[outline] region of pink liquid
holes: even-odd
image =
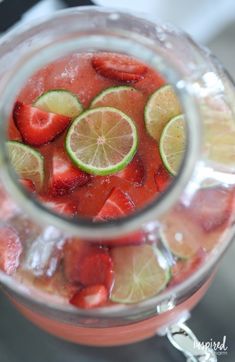
[[[210,281],[209,281],[194,294],[184,302],[177,306],[172,310],[157,316],[139,322],[124,326],[100,328],[89,328],[76,326],[76,325],[64,322],[60,322],[52,318],[48,318],[26,307],[12,298],[12,301],[19,311],[29,320],[40,328],[49,333],[70,342],[92,346],[114,346],[134,343],[152,337],[157,334],[163,332],[167,326],[175,323],[196,305],[204,295],[209,287]]]
[[[143,206],[165,191],[171,179],[164,167],[155,141],[147,134],[144,123],[144,108],[149,96],[157,89],[164,84],[164,80],[154,71],[148,68],[144,78],[131,85],[141,92],[132,101],[122,105],[126,114],[134,119],[139,135],[139,144],[138,155],[143,162],[145,175],[143,184],[137,187],[132,183],[113,175],[105,177],[92,176],[90,181],[86,185],[76,188],[73,192],[60,196],[51,195],[50,184],[52,158],[54,153],[64,151],[65,133],[61,134],[56,140],[37,148],[45,158],[46,168],[46,182],[39,196],[52,202],[67,203],[72,202],[77,205],[75,214],[94,218],[104,204],[113,188],[117,187],[130,196],[137,209]],[[180,203],[162,220],[164,225],[169,245],[176,250],[187,252],[188,260],[183,259],[176,252],[171,263],[171,278],[165,288],[171,288],[185,280],[202,266],[207,260],[211,252],[225,238],[225,233],[231,222],[233,198],[233,190],[217,187],[202,189],[195,193],[190,206],[186,206]],[[130,343],[152,336],[162,327],[174,321],[182,313],[191,309],[200,299],[208,287],[207,283],[194,294],[171,311],[144,321],[121,327],[105,328],[85,328],[47,318],[15,301],[13,301],[23,314],[43,329],[62,338],[75,342],[92,345],[114,345]],[[19,100],[27,104],[32,104],[38,96],[49,90],[56,89],[66,89],[77,95],[85,108],[89,107],[90,101],[103,90],[112,86],[123,85],[123,83],[98,74],[91,65],[92,54],[75,54],[47,66],[42,69],[29,80],[19,95]],[[51,256],[56,262],[53,270],[50,263],[43,266],[43,270],[37,271],[38,275],[26,268],[24,259],[16,273],[16,277],[26,284],[37,288],[46,293],[48,297],[60,296],[65,305],[85,285],[74,279],[74,256],[77,252],[75,244],[84,243],[78,238],[74,240],[67,240],[63,248],[55,248]],[[140,230],[130,235],[111,241],[98,240],[97,245],[87,243],[88,247],[104,254],[103,259],[112,252],[113,248],[150,243]],[[26,240],[25,229],[20,218],[13,216],[13,226],[19,231],[22,241]],[[9,139],[23,141],[11,118],[9,130]],[[34,230],[36,238],[39,232],[33,223],[29,228]],[[114,304],[108,298],[106,302],[101,305],[107,306]],[[110,290],[115,280],[115,270],[114,280],[109,283]],[[79,261],[87,256],[84,250],[82,256]],[[29,245],[25,245],[26,254]]]

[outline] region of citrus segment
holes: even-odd
[[[90,108],[93,108],[107,106],[116,108],[122,111],[128,115],[132,117],[137,104],[142,101],[143,97],[142,93],[134,88],[130,86],[117,86],[115,87],[111,87],[106,89],[96,96],[91,103]]]
[[[112,301],[122,303],[137,303],[154,296],[164,289],[168,282],[170,277],[170,273],[169,268],[165,259],[158,249],[156,247],[148,245],[140,245],[138,246],[126,246],[113,248],[111,254],[113,262],[114,278],[114,284],[110,297]]]
[[[183,115],[180,115],[170,120],[170,121],[165,127],[162,133],[160,140],[160,152],[162,160],[164,165],[167,169],[172,175],[176,175],[178,171],[182,161],[185,152],[186,144],[186,123]]]
[[[197,238],[195,234],[195,224],[191,219],[187,218],[184,212],[177,209],[169,213],[163,220],[162,227],[160,231],[160,236],[162,241],[166,248],[176,256],[183,259],[188,259],[194,256],[198,251],[200,247],[200,242]]]
[[[135,125],[131,119],[124,113],[114,108],[108,107],[99,107],[85,112],[74,120],[68,132],[66,139],[66,149],[73,162],[83,170],[91,174],[100,175],[106,175],[114,173],[124,168],[132,159],[136,151],[137,145],[137,133]]]
[[[34,106],[44,111],[58,114],[73,118],[78,116],[83,110],[83,108],[77,97],[72,93],[66,90],[52,90],[44,93],[35,101]]]
[[[42,155],[37,151],[32,148],[21,143],[16,141],[7,141],[7,147],[9,155],[10,161],[17,174],[23,179],[31,180],[35,185],[36,188],[39,189],[42,187],[44,179],[44,160]]]
[[[178,115],[182,112],[180,103],[171,85],[165,85],[154,92],[150,97],[146,105],[145,110],[145,122],[146,128],[149,134],[157,141],[159,141],[162,132],[164,127],[168,122],[172,118]]]

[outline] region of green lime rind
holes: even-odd
[[[168,84],[161,87],[154,92],[149,98],[146,104],[144,112],[145,124],[148,134],[158,142],[159,142],[162,132],[165,126],[169,121],[169,120],[178,115],[182,113],[181,107],[180,103],[172,86]]]
[[[67,152],[72,161],[81,169],[88,173],[101,176],[113,174],[123,169],[132,159],[136,151],[138,143],[138,137],[135,125],[131,118],[119,110],[111,107],[99,107],[91,110],[87,110],[74,120],[69,129],[66,137],[65,146]],[[109,137],[107,138],[108,133]]]
[[[159,148],[162,161],[167,170],[174,176],[176,175],[178,171],[180,166],[185,152],[186,144],[186,124],[184,116],[181,114],[171,119],[164,128],[160,139]]]
[[[145,244],[145,245],[119,247],[112,248],[111,254],[113,262],[114,278],[114,284],[111,293],[110,298],[113,302],[120,303],[131,304],[138,303],[155,296],[165,289],[171,277],[171,271],[167,261],[157,247]]]
[[[106,96],[108,98],[114,94],[118,97],[118,93],[119,94],[123,92],[140,92],[134,88],[130,86],[113,86],[115,87],[110,87],[104,90],[95,97],[92,101],[89,108],[93,108],[100,107],[100,103],[106,103],[105,100]],[[109,100],[107,100],[107,104],[104,106],[113,106],[111,105]],[[117,107],[118,106],[114,107],[117,108]]]
[[[44,93],[35,100],[34,106],[41,109],[45,111],[54,113],[73,118],[77,117],[79,115],[83,112],[83,107],[79,100],[77,96],[69,91],[62,89],[54,89],[56,90],[51,90]]]
[[[6,145],[7,145],[8,152],[11,165],[19,176],[24,179],[28,179],[32,180],[38,190],[43,186],[44,180],[44,158],[41,153],[29,146],[23,144],[17,141],[7,141]]]

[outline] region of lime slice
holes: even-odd
[[[184,154],[186,146],[186,125],[185,120],[183,115],[180,115],[170,120],[170,121],[164,128],[160,140],[160,152],[162,160],[164,165],[167,169],[172,175],[176,175],[178,171],[182,161]]]
[[[226,97],[220,92],[217,94],[210,95],[201,100],[201,112],[203,116],[204,135],[205,147],[204,152],[206,157],[210,160],[228,167],[235,167],[235,154],[234,150],[235,128],[235,120],[232,100],[234,97],[234,90],[228,90]],[[231,100],[229,103],[228,101],[231,96]]]
[[[157,141],[159,141],[162,132],[164,127],[168,122],[169,120],[178,115],[182,112],[180,103],[171,85],[165,85],[154,92],[150,97],[145,107],[145,122],[146,128],[149,134]]]
[[[201,246],[196,233],[195,229],[196,227],[194,222],[187,217],[184,213],[179,210],[175,210],[167,214],[162,221],[162,227],[160,230],[160,237],[162,241],[166,248],[176,256],[183,259],[188,259],[192,257],[197,253]]]
[[[23,179],[28,179],[32,181],[35,185],[38,190],[42,187],[44,179],[44,159],[42,155],[37,151],[32,148],[21,143],[16,141],[7,141],[7,147],[9,155],[10,161],[17,174]]]
[[[111,293],[111,300],[115,302],[124,303],[137,303],[156,295],[165,288],[170,278],[170,270],[164,257],[156,247],[148,245],[141,245],[137,246],[132,246],[116,247],[112,249],[111,254],[113,262],[114,274],[115,281]]]
[[[50,112],[66,116],[73,118],[77,116],[82,113],[83,109],[81,104],[76,96],[70,92],[66,90],[52,90],[42,94],[39,98],[35,101],[34,106],[43,110],[47,112]]]
[[[68,132],[66,139],[66,149],[73,162],[83,170],[91,174],[100,175],[106,175],[114,173],[124,168],[132,159],[136,151],[138,138],[136,128],[132,120],[124,113],[114,108],[108,107],[99,107],[85,112],[74,120]]]
[[[99,107],[108,106],[116,108],[131,116],[133,115],[133,111],[136,107],[136,103],[142,98],[142,93],[134,88],[129,86],[119,86],[115,87],[111,87],[101,92],[98,96],[94,98],[89,108],[94,108]]]

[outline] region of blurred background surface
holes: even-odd
[[[235,0],[198,0],[197,2],[188,0],[111,0],[45,0],[39,1],[35,0],[0,0],[0,33],[5,31],[19,21],[27,21],[69,6],[88,5],[93,3],[149,13],[153,18],[171,22],[187,31],[198,41],[208,46],[215,53],[235,80]],[[0,292],[0,362],[117,362],[179,362],[184,361],[183,356],[172,348],[165,338],[157,337],[133,345],[109,348],[95,348],[73,345],[50,336],[39,330],[21,316],[10,304],[4,295]],[[235,362],[235,315],[234,311],[235,299],[234,267],[235,255],[235,243],[233,243],[220,264],[218,273],[206,296],[194,310],[189,325],[201,341],[222,341],[223,335],[227,337],[228,354],[219,358],[220,362]]]

